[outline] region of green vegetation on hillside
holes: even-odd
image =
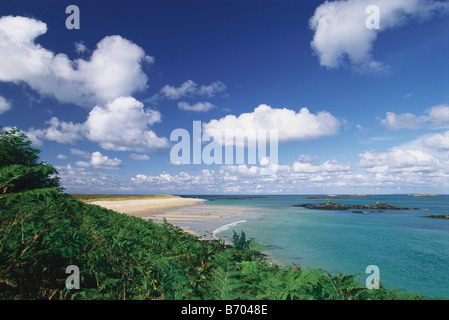
[[[202,241],[197,237],[167,223],[157,224],[85,203],[61,192],[56,171],[49,164],[37,162],[38,150],[31,148],[28,139],[16,130],[1,132],[0,149],[0,184],[1,188],[0,201],[0,299],[273,299],[277,300],[296,299],[424,299],[420,295],[387,289],[368,290],[355,280],[355,275],[332,275],[321,269],[303,269],[297,266],[280,267],[265,258],[259,251],[260,247],[243,234],[234,233],[233,246],[228,246],[219,241]],[[65,283],[68,276],[65,272],[68,265],[76,265],[80,271],[80,289],[67,289]],[[19,153],[30,156],[29,161],[21,162]],[[10,158],[8,152],[18,155]]]

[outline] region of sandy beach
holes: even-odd
[[[184,206],[197,204],[205,201],[204,199],[172,197],[174,198],[154,199],[142,199],[124,200],[102,201],[94,201],[89,203],[91,204],[98,205],[105,208],[133,216],[140,217],[150,218],[156,214],[172,209]]]
[[[231,206],[195,206],[208,200],[193,198],[186,198],[175,197],[169,198],[118,200],[105,201],[105,200],[88,202],[99,206],[132,216],[139,217],[146,220],[151,220],[157,223],[162,223],[164,218],[170,223],[179,227],[186,231],[201,237],[210,239],[213,230],[219,226],[236,220],[232,219],[236,214],[246,212],[243,208]]]
[[[176,214],[176,208],[177,209],[186,206],[196,205],[205,201],[204,199],[192,198],[188,198],[172,197],[174,198],[152,199],[140,199],[124,200],[102,201],[93,201],[89,203],[132,216],[139,217],[145,219],[150,219],[156,222],[162,222],[165,217],[168,222],[181,227],[185,231],[197,235],[197,234],[189,228],[181,225],[176,222],[186,222],[198,220],[203,220],[209,218],[206,216],[198,216],[186,214],[182,215]],[[173,209],[175,212],[169,212]]]

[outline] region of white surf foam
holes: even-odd
[[[216,229],[212,232],[213,236],[216,238],[218,234],[224,231],[229,229],[229,228],[237,225],[238,224],[246,222],[248,220],[242,220],[240,221],[234,222],[220,227]]]

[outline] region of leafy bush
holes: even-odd
[[[31,147],[32,143],[25,134],[18,129],[17,128],[13,128],[9,130],[1,130],[3,126],[0,126],[0,167],[3,167],[16,164],[27,166],[31,166],[36,165],[39,157],[40,150],[35,148]]]

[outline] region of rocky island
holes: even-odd
[[[423,216],[421,217],[427,218],[442,219],[449,219],[449,215],[431,215],[429,216]]]
[[[373,205],[351,205],[331,202],[329,201],[325,203],[309,204],[296,204],[292,206],[299,207],[303,207],[308,209],[331,210],[354,210],[352,209],[361,210],[377,210],[378,212],[382,210],[408,210],[409,208],[380,203],[378,202]]]

